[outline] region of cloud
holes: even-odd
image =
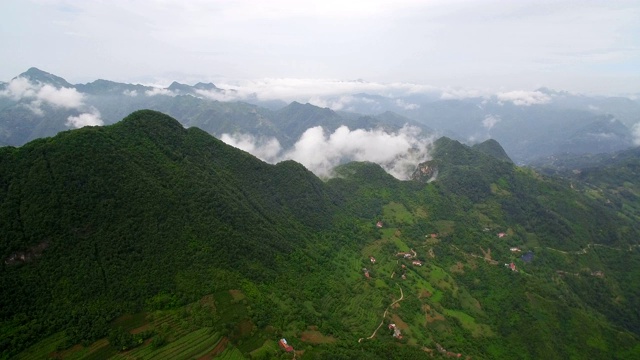
[[[504,102],[511,102],[515,105],[520,106],[528,106],[536,104],[545,104],[551,102],[551,97],[548,95],[538,91],[529,91],[515,90],[517,91],[503,92],[499,93],[496,95],[499,101]]]
[[[76,109],[84,107],[84,95],[73,88],[57,88],[48,84],[34,83],[25,78],[19,77],[11,80],[2,92],[0,90],[0,96],[8,97],[16,101],[29,101],[29,104],[23,104],[23,106],[29,109],[36,115],[42,116],[44,113],[41,107],[44,103],[57,108]]]
[[[123,93],[123,95],[132,97],[136,97],[138,94],[137,90],[124,90]]]
[[[420,105],[411,103],[409,103],[401,99],[397,99],[395,102],[396,105],[401,108],[405,110],[414,110],[420,108]]]
[[[273,163],[288,159],[294,160],[300,163],[320,177],[330,177],[335,166],[350,161],[367,161],[374,162],[380,165],[391,175],[402,180],[408,179],[419,163],[429,160],[429,147],[434,139],[421,137],[419,128],[406,126],[396,132],[386,132],[380,129],[370,130],[357,129],[351,130],[345,126],[341,126],[332,133],[327,133],[321,126],[307,129],[290,149],[281,150],[280,145],[275,139],[257,139],[250,135],[233,135],[223,134],[221,138],[224,142],[249,152],[266,161]]]
[[[20,77],[12,79],[6,86],[5,90],[1,91],[0,95],[5,97],[9,97],[16,101],[19,101],[23,98],[32,98],[36,97],[37,91],[36,85],[31,83],[28,79]]]
[[[389,133],[379,129],[373,130],[356,129],[352,131],[347,126],[342,126],[330,134],[326,134],[322,127],[309,128],[300,138],[293,147],[284,154],[284,158],[291,159],[299,162],[319,176],[324,177],[329,177],[333,168],[337,165],[349,161],[367,161],[374,162],[380,165],[389,173],[399,179],[407,179],[415,169],[418,163],[428,160],[428,147],[433,140],[419,137],[420,129],[415,127],[405,126],[397,132]]]
[[[485,97],[488,93],[480,90],[472,89],[450,88],[446,88],[441,90],[440,100],[461,100],[469,98]]]
[[[69,109],[78,108],[83,105],[84,95],[73,88],[62,88],[58,89],[46,83],[38,92],[37,97],[55,107],[61,107]]]
[[[273,164],[279,160],[279,155],[282,149],[278,140],[274,138],[256,138],[255,136],[248,134],[235,134],[231,135],[226,133],[221,136],[220,140],[228,144],[244,151],[248,152],[262,160]]]
[[[194,91],[200,95],[207,98],[214,100],[223,102],[240,101],[246,99],[246,94],[244,95],[239,94],[235,91],[231,90],[206,90],[198,89]]]
[[[484,120],[482,122],[483,128],[484,126],[487,130],[491,130],[497,123],[501,121],[501,120],[500,116],[496,115],[492,115],[490,114],[485,116]]]
[[[148,96],[164,95],[165,96],[175,96],[177,95],[168,89],[155,87],[150,90],[146,90],[145,93]]]
[[[418,93],[425,94],[439,94],[439,90],[431,86],[400,82],[390,83],[369,82],[360,80],[313,79],[298,78],[268,78],[255,80],[247,80],[236,82],[222,81],[216,81],[216,85],[221,88],[235,90],[234,99],[246,99],[252,97],[265,101],[272,100],[282,100],[287,102],[296,101],[303,103],[312,103],[312,101],[321,106],[323,101],[327,102],[324,107],[333,108],[343,106],[350,102],[355,100],[351,95],[364,93],[389,97],[399,97]]]
[[[100,118],[100,114],[98,110],[94,108],[91,108],[91,112],[81,114],[77,116],[69,116],[67,119],[66,126],[76,128],[80,128],[86,126],[102,126],[104,123],[102,119]]]
[[[640,123],[637,123],[632,126],[631,130],[633,138],[633,141],[634,145],[639,146],[640,146]]]

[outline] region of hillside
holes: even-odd
[[[0,250],[0,349],[3,358],[59,358],[294,358],[276,345],[284,336],[302,359],[449,358],[588,359],[637,358],[640,353],[639,285],[640,260],[637,224],[559,179],[544,176],[445,137],[435,142],[431,161],[420,165],[414,181],[398,181],[374,163],[348,163],[335,170],[338,177],[324,182],[293,161],[270,165],[227,145],[196,128],[187,129],[169,116],[149,110],[134,112],[115,125],[68,131],[15,148],[0,148],[0,207],[2,240]],[[492,155],[500,144],[489,144]]]

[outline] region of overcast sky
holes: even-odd
[[[99,78],[127,82],[169,82],[175,80],[190,83],[203,80],[231,82],[264,79],[306,79],[363,80],[380,83],[409,83],[440,87],[477,89],[495,91],[532,90],[541,86],[584,93],[617,94],[640,93],[640,1],[565,1],[515,0],[511,1],[403,0],[330,0],[314,1],[292,0],[110,0],[106,1],[22,0],[1,0],[0,5],[0,80],[7,81],[32,66],[58,75],[73,83],[85,83]]]

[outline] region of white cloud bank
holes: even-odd
[[[332,133],[328,134],[321,126],[307,129],[290,149],[283,151],[277,139],[257,139],[250,135],[235,135],[223,134],[221,138],[226,143],[251,153],[264,160],[272,163],[289,159],[299,162],[320,177],[332,177],[332,169],[339,164],[350,161],[367,161],[374,162],[380,165],[391,175],[402,180],[408,179],[418,164],[429,159],[429,147],[434,139],[420,137],[420,128],[406,126],[396,132],[386,132],[380,129],[370,130],[357,129],[351,130],[345,126],[341,126]]]
[[[0,91],[0,96],[8,97],[15,101],[23,101],[23,106],[39,116],[44,116],[44,111],[41,106],[45,104],[56,108],[73,109],[83,112],[77,116],[69,116],[66,123],[67,126],[77,128],[89,125],[89,126],[104,125],[97,108],[87,107],[84,101],[86,96],[73,88],[57,88],[49,84],[43,84],[38,82],[34,83],[23,77],[18,77],[11,80],[6,86],[4,90]]]
[[[303,103],[314,101],[319,104],[327,102],[328,107],[334,106],[338,111],[340,107],[345,107],[348,103],[355,100],[351,95],[365,93],[373,95],[379,95],[390,98],[394,98],[418,93],[439,96],[440,90],[432,86],[398,82],[388,83],[370,82],[358,80],[315,79],[301,78],[268,78],[264,79],[237,81],[219,80],[215,81],[217,87],[229,90],[223,93],[208,91],[197,91],[200,95],[218,100],[220,96],[225,96],[223,101],[242,100],[249,98],[256,98],[263,101],[280,100],[287,102],[297,101]],[[414,104],[404,104],[401,106],[411,106]]]
[[[486,115],[482,122],[483,128],[484,126],[487,130],[491,130],[497,123],[501,121],[501,117],[497,115],[493,115],[489,114],[490,115]]]
[[[633,125],[631,129],[633,138],[633,141],[634,145],[639,146],[640,146],[640,123],[637,123]]]
[[[16,101],[30,101],[30,104],[24,105],[35,113],[39,115],[43,114],[41,106],[44,103],[57,108],[76,109],[84,105],[84,95],[73,88],[57,88],[48,84],[34,83],[23,77],[19,77],[11,80],[7,85],[3,91],[0,91],[0,96],[8,97]]]
[[[248,134],[234,134],[232,135],[224,133],[220,138],[222,141],[230,145],[247,152],[257,157],[262,160],[270,163],[274,163],[280,160],[279,156],[282,148],[278,140],[274,138],[256,138],[255,136]]]
[[[98,110],[92,107],[91,112],[81,114],[77,116],[69,116],[66,123],[67,126],[75,128],[80,128],[86,126],[102,126],[104,123],[102,119],[100,118],[100,114]]]
[[[170,90],[163,88],[155,87],[150,90],[146,90],[145,93],[148,96],[155,96],[160,95],[169,96],[173,96],[177,95]]]
[[[520,106],[528,106],[538,104],[545,104],[551,102],[551,97],[548,95],[538,91],[529,91],[515,90],[517,91],[503,92],[499,93],[496,95],[499,101],[504,102],[511,102],[515,105]]]

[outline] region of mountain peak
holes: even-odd
[[[190,93],[192,90],[191,86],[174,81],[170,85],[167,89],[171,91],[178,91]]]
[[[38,82],[52,85],[59,88],[62,87],[72,88],[74,86],[66,81],[65,79],[39,69],[35,67],[31,67],[26,71],[17,76],[22,77],[27,79],[33,82]]]
[[[212,82],[206,83],[199,82],[192,87],[199,90],[221,90],[217,87],[216,87]]]
[[[513,162],[509,157],[504,149],[495,139],[489,139],[481,143],[473,145],[472,148],[495,158],[499,160],[506,161],[511,163]]]

